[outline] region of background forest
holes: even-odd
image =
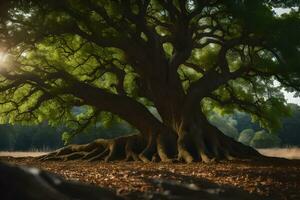
[[[300,136],[299,132],[300,128],[300,106],[293,104],[289,104],[291,109],[291,115],[283,119],[282,123],[282,127],[278,130],[271,132],[263,128],[257,123],[253,122],[250,116],[244,113],[237,111],[233,114],[220,114],[216,112],[211,112],[209,118],[211,122],[227,135],[243,143],[256,148],[268,148],[279,147],[300,146]],[[60,127],[54,128],[49,126],[46,122],[40,125],[0,125],[0,151],[36,151],[49,151],[63,146],[66,140],[65,127]],[[72,143],[87,143],[97,138],[112,138],[131,133],[135,131],[127,124],[119,121],[106,124],[98,124],[94,127],[90,129],[83,134],[79,134],[69,141]]]

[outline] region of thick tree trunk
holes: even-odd
[[[174,74],[166,79],[166,84],[161,84],[160,79],[158,83],[151,82],[151,96],[162,118],[162,123],[157,119],[141,104],[128,97],[116,98],[114,94],[101,95],[101,91],[98,89],[79,82],[74,82],[74,87],[69,91],[75,93],[87,103],[102,110],[106,110],[118,115],[127,121],[138,129],[141,133],[108,140],[99,139],[89,144],[83,145],[70,145],[40,158],[42,160],[65,160],[80,159],[93,161],[98,160],[110,161],[113,160],[131,160],[147,162],[152,161],[159,161],[168,162],[178,160],[186,162],[199,161],[208,162],[221,159],[248,158],[261,156],[258,152],[253,149],[233,140],[225,135],[215,127],[208,122],[204,114],[197,109],[199,105],[190,98],[185,97],[178,78]]]
[[[141,161],[145,162],[156,161],[168,162],[175,161],[183,161],[189,163],[195,161],[211,162],[211,161],[227,159],[228,160],[237,159],[256,158],[260,156],[258,152],[250,147],[244,145],[225,135],[219,130],[208,122],[205,117],[199,113],[196,113],[178,123],[176,132],[164,124],[158,133],[157,128],[153,128],[153,132],[150,134],[136,134],[108,140],[100,139],[85,145],[70,145],[44,156],[40,157],[41,160],[68,160],[79,159],[93,161],[97,160],[110,161],[115,160],[132,161]]]
[[[257,151],[250,147],[244,145],[225,135],[218,129],[209,123],[203,114],[199,113],[196,113],[183,121],[182,129],[180,130],[178,140],[178,157],[186,162],[199,161],[207,162],[224,159],[231,160],[237,158],[253,158],[261,156]]]

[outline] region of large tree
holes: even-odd
[[[109,140],[100,139],[86,145],[71,145],[50,154],[43,159],[68,159],[83,158],[93,160],[131,159],[146,161],[154,160],[169,161],[176,159],[188,162],[201,160],[206,162],[216,159],[231,159],[237,157],[254,157],[259,155],[255,150],[240,143],[225,135],[207,121],[207,114],[214,108],[224,111],[238,109],[249,113],[265,127],[277,127],[280,118],[288,113],[281,90],[283,85],[291,91],[300,90],[298,68],[300,56],[300,34],[299,1],[241,0],[65,0],[56,1],[35,0],[10,0],[1,4],[1,30],[0,37],[2,56],[0,89],[1,93],[1,123],[34,122],[38,123],[46,121],[54,125],[63,124],[71,128],[71,136],[79,133],[110,116],[122,118],[137,129],[140,133]],[[273,9],[277,7],[284,8],[292,8],[289,13],[279,16]]]

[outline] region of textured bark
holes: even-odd
[[[258,152],[250,147],[244,145],[225,135],[215,127],[210,124],[203,115],[197,114],[195,116],[182,121],[175,131],[167,126],[159,132],[148,132],[151,134],[139,134],[121,137],[113,139],[98,139],[91,143],[83,145],[70,145],[49,154],[40,157],[41,160],[70,160],[79,159],[93,161],[99,160],[108,161],[118,160],[121,161],[139,161],[148,162],[152,161],[156,162],[160,161],[164,162],[181,161],[189,163],[195,161],[210,162],[224,159],[228,160],[239,159],[257,158],[261,156]]]
[[[88,144],[80,145],[69,145],[43,156],[38,158],[43,161],[52,160],[60,160],[64,161],[78,159],[93,161],[102,160],[107,162],[108,161],[118,160],[121,161],[141,161],[146,162],[155,161],[170,162],[172,157],[174,159],[177,153],[176,146],[176,135],[171,133],[166,134],[152,134],[147,137],[144,135],[133,135],[112,139],[98,139]]]
[[[179,135],[178,142],[178,157],[186,162],[199,161],[208,162],[225,159],[226,160],[250,158],[255,158],[260,157],[260,154],[255,150],[250,147],[244,145],[225,135],[219,130],[215,127],[208,123],[206,119],[201,119],[197,117],[195,121],[191,121],[183,126],[182,130]]]
[[[137,135],[126,136],[109,140],[99,139],[89,144],[83,145],[70,145],[40,158],[42,160],[65,160],[80,159],[93,161],[98,160],[110,161],[113,160],[131,160],[147,162],[152,161],[161,161],[165,162],[178,161],[190,162],[197,161],[209,162],[222,159],[247,158],[260,157],[259,153],[253,149],[233,140],[225,135],[215,127],[208,122],[205,115],[199,110],[199,97],[203,97],[208,94],[214,89],[215,85],[207,87],[208,81],[201,82],[202,90],[195,90],[185,95],[176,71],[173,68],[161,74],[152,71],[146,81],[148,90],[147,94],[153,101],[162,119],[160,121],[153,116],[146,107],[130,98],[126,96],[119,96],[110,93],[106,93],[100,89],[70,78],[71,86],[68,92],[80,97],[84,102],[101,110],[105,110],[118,115],[137,128],[141,132]],[[219,76],[214,73],[210,76]]]

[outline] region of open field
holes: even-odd
[[[17,158],[24,157],[37,157],[45,154],[48,152],[37,152],[39,151],[31,152],[21,152],[15,151],[17,152],[5,151],[0,151],[0,157],[13,157]]]
[[[262,154],[266,156],[273,157],[285,158],[290,159],[300,159],[300,148],[274,148],[270,149],[258,149],[258,151]]]

